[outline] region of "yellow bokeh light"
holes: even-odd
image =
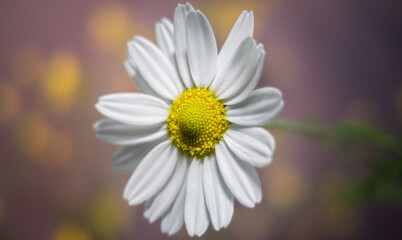
[[[42,155],[47,149],[49,142],[50,134],[50,130],[49,126],[42,116],[35,114],[31,114],[25,116],[17,123],[15,137],[16,143],[20,150],[25,156],[32,157],[38,157]]]
[[[18,50],[12,60],[11,69],[11,75],[12,79],[19,83],[23,86],[27,86],[31,84],[40,79],[44,69],[45,62],[44,57],[41,51],[38,47],[34,46],[25,46]]]
[[[238,0],[236,1],[231,1],[229,5],[226,1],[212,1],[206,5],[206,9],[205,12],[214,29],[215,34],[218,39],[225,39],[239,16],[243,10],[253,11],[254,13],[255,24],[254,31],[254,36],[258,36],[260,32],[265,26],[266,16],[276,9],[280,0],[272,0],[268,1],[260,0],[240,1]]]
[[[321,179],[318,189],[318,195],[314,202],[315,204],[309,208],[305,208],[297,217],[293,223],[293,225],[290,229],[288,238],[295,239],[354,239],[354,234],[358,229],[356,212],[354,211],[349,198],[344,194],[345,186],[349,185],[351,179],[348,179],[347,176],[339,172],[334,172],[332,173],[327,173],[323,179]]]
[[[88,232],[84,229],[78,224],[71,223],[67,222],[58,227],[54,232],[51,237],[52,240],[90,240],[92,239]]]
[[[276,166],[275,170],[271,172],[268,176],[265,182],[268,182],[267,187],[265,190],[265,199],[275,210],[280,211],[289,211],[300,204],[304,200],[306,196],[306,185],[303,180],[304,180],[294,168],[289,165],[283,164],[279,166]]]
[[[336,226],[343,225],[342,231],[337,233],[340,235],[344,235],[349,236],[355,229],[357,222],[357,216],[356,207],[351,200],[347,194],[347,187],[353,180],[341,173],[334,172],[326,175],[326,177],[322,180],[320,189],[319,194],[319,205],[318,205],[321,209],[325,209],[323,216],[327,218],[328,223],[332,226]]]
[[[90,34],[101,49],[108,50],[116,50],[121,53],[125,53],[125,44],[127,40],[131,38],[133,34],[132,29],[131,23],[130,14],[126,7],[120,3],[109,3],[98,5],[93,11],[90,17],[88,26]]]
[[[73,151],[73,142],[71,138],[68,134],[55,129],[51,126],[49,124],[44,117],[38,114],[28,114],[17,123],[16,128],[15,138],[17,145],[22,153],[26,156],[29,157],[39,165],[46,168],[50,167],[55,168],[65,166],[71,159]]]
[[[79,62],[72,53],[62,52],[63,53],[56,54],[50,61],[45,71],[41,87],[43,96],[46,102],[47,106],[59,113],[64,113],[69,111],[76,100],[77,95],[82,77],[81,68]]]
[[[94,199],[89,210],[89,217],[90,225],[94,234],[98,236],[102,236],[103,238],[110,239],[114,236],[116,236],[117,232],[123,228],[126,217],[125,213],[121,207],[122,206],[118,199],[115,196],[115,194],[107,193],[101,195]]]
[[[12,85],[6,82],[0,82],[0,110],[1,108],[0,115],[0,123],[7,122],[14,119],[19,112],[20,112],[22,105],[22,98],[17,88],[16,88]]]
[[[73,142],[70,136],[65,133],[52,129],[49,135],[49,142],[47,150],[45,154],[41,157],[37,159],[40,164],[45,167],[52,167],[54,168],[63,167],[67,165],[71,159],[73,151]]]

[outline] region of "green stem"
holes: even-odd
[[[324,136],[328,134],[328,129],[325,128],[317,124],[310,122],[295,122],[284,120],[280,121],[276,121],[269,123],[266,127],[270,129],[287,130],[293,132],[302,134],[306,135],[310,135],[320,137]]]
[[[363,179],[356,182],[356,196],[362,199],[371,198],[377,199],[385,203],[395,203],[402,207],[402,187],[400,183],[402,180],[402,141],[400,137],[387,133],[379,128],[361,123],[351,122],[339,122],[329,127],[327,127],[313,121],[294,122],[282,120],[273,122],[265,126],[269,129],[283,130],[308,136],[323,142],[330,142],[332,146],[336,147],[337,152],[345,156],[363,160],[367,168],[367,176]]]
[[[295,122],[284,120],[280,121],[276,121],[269,123],[266,127],[270,129],[285,130],[317,138],[321,140],[333,141],[340,144],[354,144],[372,147],[393,153],[402,158],[402,145],[401,140],[397,137],[384,132],[375,127],[359,123],[345,122],[340,122],[331,127],[326,127],[318,123],[311,121]]]

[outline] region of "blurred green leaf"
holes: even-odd
[[[361,123],[342,121],[335,124],[329,127],[324,126],[312,120],[298,123],[289,121],[278,121],[270,123],[266,127],[270,129],[284,130],[305,135],[327,145],[346,158],[351,158],[356,161],[360,160],[365,166],[367,170],[366,176],[362,179],[354,184],[353,191],[353,195],[359,200],[373,199],[385,204],[394,204],[402,206],[402,142],[401,137],[388,133],[378,127]]]

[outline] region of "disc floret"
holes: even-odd
[[[225,118],[226,111],[222,102],[218,100],[218,98],[214,92],[206,88],[194,88],[190,89],[186,89],[173,103],[168,118],[168,131],[171,141],[182,153],[198,158],[203,158],[215,152],[215,146],[222,138],[224,134],[229,127],[229,123]]]

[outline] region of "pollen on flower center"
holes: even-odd
[[[182,153],[198,158],[202,158],[215,152],[215,146],[222,138],[224,133],[229,127],[229,123],[226,119],[225,115],[226,111],[223,104],[218,99],[214,92],[206,88],[195,88],[191,89],[187,89],[173,102],[168,119],[168,132],[172,142]]]

